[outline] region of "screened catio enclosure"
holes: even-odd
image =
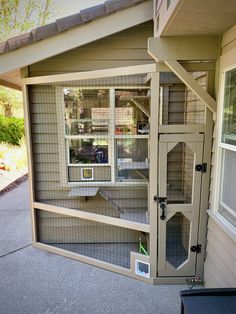
[[[28,87],[31,128],[34,192],[34,224],[37,245],[57,253],[74,258],[147,281],[151,278],[195,276],[196,254],[192,253],[192,248],[197,242],[198,222],[200,205],[202,172],[196,168],[202,164],[206,126],[209,113],[205,105],[172,72],[146,73],[61,81],[32,85]],[[208,72],[192,72],[191,75],[207,90]]]

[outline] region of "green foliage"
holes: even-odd
[[[8,88],[0,86],[0,113],[1,115],[10,116],[12,115],[18,117],[23,117],[23,109],[22,92]]]
[[[21,139],[24,135],[24,121],[22,118],[10,117],[5,117],[0,115],[0,142],[6,142],[13,145],[20,145],[20,141]]]
[[[53,10],[53,6],[54,0],[0,0],[0,41],[3,41],[10,37],[23,33],[38,26],[46,24],[52,14]]]

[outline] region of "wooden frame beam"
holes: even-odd
[[[16,84],[9,81],[8,81],[1,79],[0,80],[0,85],[4,86],[5,87],[11,88],[17,90],[22,91],[22,86]]]
[[[218,36],[182,36],[170,37],[161,38],[163,37],[155,38],[148,38],[148,53],[158,62],[163,62],[166,60],[203,60],[217,60],[219,57],[219,49],[220,45]]]
[[[178,61],[174,60],[167,60],[163,62],[176,74],[176,75],[198,98],[202,100],[209,109],[214,113],[216,113],[217,107],[216,101],[209,95],[207,91],[200,86],[197,82],[184,68]]]
[[[155,283],[153,278],[147,278],[140,276],[136,275],[135,272],[134,268],[132,264],[134,261],[134,256],[131,251],[131,269],[126,268],[113,264],[87,256],[69,251],[61,248],[51,246],[51,245],[38,242],[34,242],[36,243],[33,243],[33,247],[40,249],[69,258],[101,268],[107,270],[114,272],[140,280],[147,283],[151,284]],[[146,256],[143,255],[144,260]]]
[[[79,72],[70,73],[64,74],[51,75],[34,77],[26,78],[22,80],[23,84],[30,85],[40,84],[55,83],[72,81],[77,80],[95,79],[102,78],[114,77],[124,75],[132,75],[146,73],[156,72],[156,63],[151,63],[149,64],[132,66],[115,68],[98,70]]]
[[[152,175],[150,176],[149,187],[148,196],[149,194],[148,200],[150,220],[150,259],[151,269],[150,273],[152,279],[157,277],[157,249],[158,233],[158,229],[157,210],[158,212],[157,203],[152,199],[158,193],[157,189],[158,175],[158,124],[157,122],[159,118],[159,95],[160,77],[160,73],[151,73],[151,101],[150,105],[151,113],[150,125],[149,142],[149,156],[150,160],[149,171]]]
[[[27,151],[27,155],[28,173],[29,181],[30,203],[31,215],[32,229],[32,241],[34,242],[38,241],[37,240],[36,219],[33,205],[35,198],[34,174],[33,160],[32,145],[31,127],[30,110],[28,87],[24,84],[22,90],[23,95],[24,117],[25,126],[26,140],[27,146],[26,144]]]
[[[34,209],[40,209],[42,210],[60,214],[65,215],[72,217],[90,220],[101,223],[125,228],[150,233],[150,226],[147,224],[145,224],[133,221],[126,220],[98,214],[83,211],[70,209],[62,207],[36,202],[34,202],[33,205]]]
[[[34,43],[30,45],[0,55],[0,74],[35,63],[53,56],[75,48],[116,33],[139,24],[152,20],[152,1],[146,1],[137,5],[106,16],[84,24],[56,35]]]

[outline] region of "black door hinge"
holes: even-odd
[[[200,253],[201,253],[201,246],[202,248],[201,244],[197,244],[197,245],[191,247],[191,252]]]
[[[198,164],[195,166],[195,170],[199,172],[206,173],[207,171],[207,163],[201,163],[203,164]]]

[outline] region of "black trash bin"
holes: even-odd
[[[232,314],[236,313],[236,288],[220,288],[216,289],[202,289],[184,290],[180,292],[181,302],[181,314],[214,314]]]

